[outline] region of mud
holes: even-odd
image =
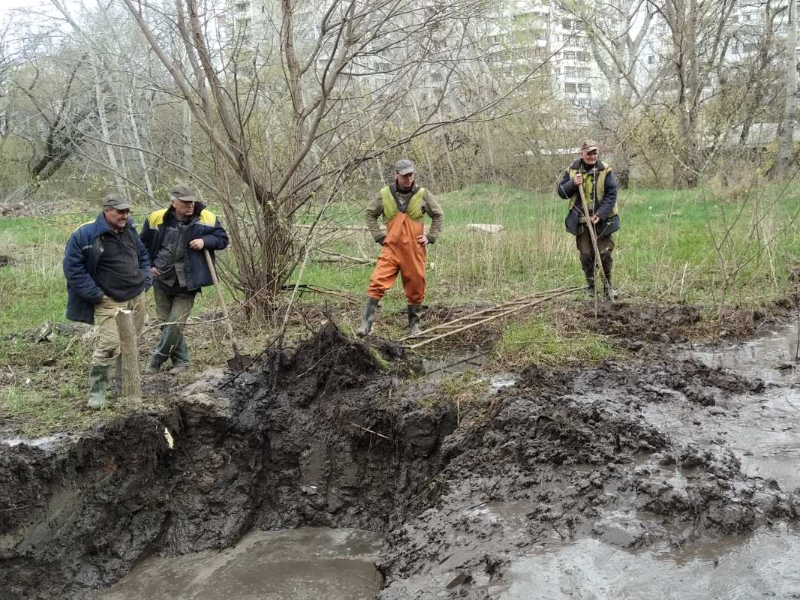
[[[205,600],[228,600],[232,598],[267,600],[319,600],[371,600],[381,588],[382,580],[374,565],[381,543],[379,534],[343,529],[306,528],[274,532],[251,532],[235,547],[220,552],[210,551],[170,558],[151,558],[138,565],[130,575],[110,589],[91,596],[95,600],[190,600],[198,598]]]
[[[602,544],[610,558],[655,549],[686,549],[795,523],[800,513],[800,491],[790,477],[763,476],[744,463],[746,450],[733,441],[740,415],[750,415],[778,391],[774,382],[739,375],[663,347],[663,352],[562,370],[533,366],[487,391],[485,401],[458,407],[425,377],[403,378],[417,368],[394,343],[372,348],[344,337],[330,321],[295,352],[269,355],[259,369],[221,391],[222,372],[210,374],[178,396],[170,409],[114,420],[77,439],[62,439],[46,444],[0,444],[0,587],[7,598],[87,598],[90,591],[110,586],[149,556],[174,557],[232,547],[249,532],[304,527],[356,528],[386,535],[377,563],[385,582],[378,598],[513,598],[524,585],[547,586],[546,580],[525,579],[525,560],[543,564],[542,549],[570,549]],[[617,322],[630,324],[661,323],[664,315],[638,321],[621,307]],[[673,323],[671,338],[695,317],[681,308],[681,323]]]

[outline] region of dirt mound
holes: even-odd
[[[683,546],[709,535],[745,533],[774,522],[798,519],[800,496],[778,492],[769,482],[744,476],[738,459],[724,445],[701,447],[667,435],[642,418],[640,388],[661,372],[663,391],[671,390],[672,401],[695,407],[693,399],[668,385],[679,382],[684,390],[694,381],[721,393],[747,389],[747,383],[687,361],[665,361],[646,370],[642,364],[614,363],[564,371],[527,368],[516,387],[498,393],[493,412],[447,438],[442,449],[448,461],[439,478],[439,499],[426,510],[389,533],[380,567],[386,578],[386,588],[380,595],[381,600],[441,598],[491,598],[491,584],[501,581],[507,566],[520,554],[549,540],[567,541],[592,536],[608,544],[630,549],[661,543]],[[659,518],[639,521],[643,514],[655,515]],[[675,478],[676,469],[681,469],[682,478]]]
[[[327,321],[317,334],[299,346],[292,359],[290,370],[282,380],[291,385],[296,384],[303,380],[309,381],[316,385],[312,393],[317,394],[351,388],[364,384],[371,376],[380,371],[381,365],[368,346],[359,342],[352,341],[345,337],[332,321]]]
[[[662,342],[666,343],[686,341],[687,337],[700,321],[701,317],[700,309],[694,306],[686,305],[677,305],[661,306],[636,304],[622,302],[606,308],[603,313],[603,318],[596,320],[594,328],[601,333],[618,337],[638,340]]]
[[[711,341],[721,339],[739,340],[755,335],[759,328],[766,323],[780,322],[789,317],[794,304],[788,301],[775,303],[770,308],[754,310],[730,307],[723,310],[709,309],[705,311],[699,306],[682,304],[658,305],[644,303],[622,302],[603,306],[600,318],[594,319],[592,310],[579,312],[578,326],[618,338],[624,347],[637,351],[651,342],[667,344],[700,340]]]

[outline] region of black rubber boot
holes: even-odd
[[[147,374],[154,374],[158,373],[164,361],[158,361],[155,355],[151,357],[151,358],[146,367],[145,372]]]
[[[407,310],[409,326],[409,331],[411,336],[418,336],[421,332],[420,325],[419,327],[421,317],[422,305],[407,305]]]
[[[364,337],[369,335],[372,326],[375,319],[375,311],[378,307],[379,301],[371,297],[367,297],[366,303],[363,309],[361,326],[357,329],[356,334],[359,337]]]
[[[586,287],[587,294],[590,299],[594,299],[596,294],[595,281],[593,273],[585,272],[585,274],[587,285],[587,289]]]

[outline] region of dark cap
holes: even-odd
[[[196,202],[197,200],[196,194],[190,186],[184,183],[179,183],[173,187],[170,193],[171,198],[177,199],[186,202]]]
[[[588,139],[583,141],[581,148],[581,152],[588,151],[594,151],[598,150],[598,145],[594,140]]]
[[[110,207],[120,211],[125,210],[129,210],[133,207],[128,200],[127,200],[121,195],[117,193],[109,193],[103,200],[102,207]]]
[[[415,172],[415,167],[412,161],[407,159],[400,159],[396,164],[395,171],[401,175],[406,175]]]

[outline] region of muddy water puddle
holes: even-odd
[[[382,580],[374,565],[383,537],[365,530],[308,528],[270,532],[254,532],[247,535],[234,547],[218,552],[209,551],[172,558],[151,558],[146,560],[112,588],[91,596],[96,600],[243,600],[364,600],[374,598],[381,586]]]
[[[504,584],[491,586],[491,597],[500,600],[568,599],[705,600],[749,600],[755,598],[800,598],[800,572],[796,569],[800,556],[800,536],[789,528],[781,527],[771,531],[761,530],[749,536],[734,536],[681,549],[629,551],[594,538],[585,538],[575,542],[560,544],[549,541],[547,546],[514,560],[506,572]]]
[[[423,370],[431,381],[441,381],[457,375],[469,372],[479,373],[487,364],[487,352],[483,352],[476,354],[460,354],[450,355],[444,358],[430,359],[423,359]],[[518,380],[517,374],[503,372],[477,378],[475,382],[486,382],[490,392],[495,393],[503,389],[514,386]]]
[[[769,332],[766,336],[735,346],[695,350],[690,355],[712,367],[723,367],[751,379],[760,378],[769,385],[763,393],[738,395],[718,395],[714,406],[698,411],[696,407],[674,403],[647,406],[644,410],[648,420],[665,432],[703,444],[712,443],[724,443],[733,450],[741,462],[743,471],[749,475],[776,479],[783,490],[791,490],[800,486],[800,376],[795,359],[798,332],[797,324]]]
[[[800,382],[800,363],[795,361],[798,354],[798,324],[774,329],[762,337],[740,344],[694,350],[690,355],[713,367],[724,367],[748,378],[760,378],[768,383],[787,384]]]

